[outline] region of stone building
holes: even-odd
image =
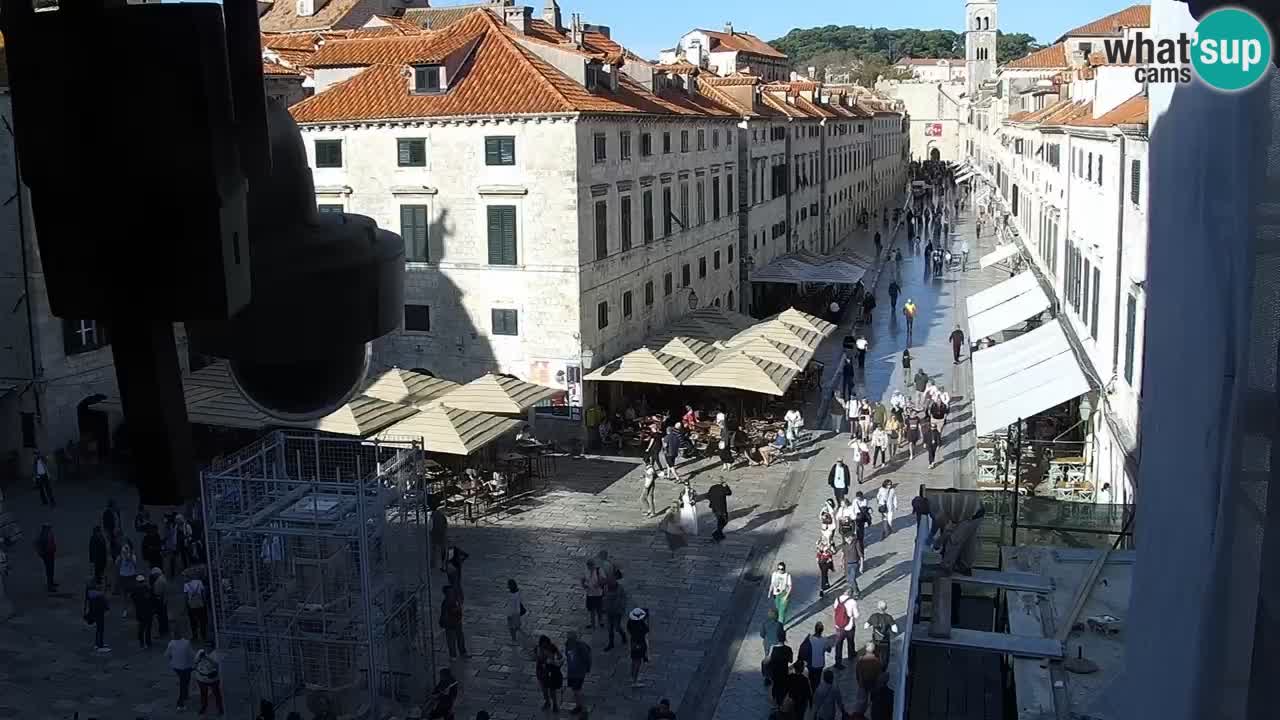
[[[674,48],[660,51],[659,63],[670,64],[682,61],[700,67],[706,68],[723,77],[741,74],[758,76],[767,82],[784,81],[790,78],[790,65],[786,55],[754,35],[735,30],[731,23],[727,23],[722,32],[696,28],[684,34]]]

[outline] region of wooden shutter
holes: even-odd
[[[427,207],[422,205],[402,205],[401,210],[401,233],[405,243],[406,253],[406,260],[413,262],[430,262],[428,236]]]
[[[489,206],[487,210],[488,216],[489,264],[496,265],[517,265],[516,240],[516,212],[514,206]]]
[[[402,139],[398,141],[398,164],[401,166],[409,166],[413,163],[411,148],[411,141]]]
[[[1130,194],[1131,202],[1135,205],[1139,205],[1141,194],[1141,164],[1139,160],[1135,159],[1131,163],[1131,179]]]

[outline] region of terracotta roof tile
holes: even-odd
[[[1146,96],[1139,94],[1125,101],[1111,110],[1096,118],[1085,116],[1074,118],[1065,124],[1073,126],[1094,127],[1114,127],[1120,125],[1147,124],[1148,120],[1149,102]]]
[[[759,38],[748,33],[735,32],[731,34],[703,29],[697,30],[707,35],[713,42],[712,51],[718,50],[715,44],[719,44],[721,50],[744,52],[761,56],[777,58],[786,58],[787,56]]]
[[[1063,106],[1039,118],[1039,123],[1043,126],[1059,126],[1067,124],[1076,119],[1084,117],[1092,117],[1092,101],[1080,101]]]
[[[1149,4],[1136,4],[1112,14],[1078,27],[1062,35],[1057,41],[1060,42],[1068,37],[1083,36],[1112,35],[1118,34],[1125,28],[1145,28],[1151,26],[1151,9]]]
[[[277,50],[288,50],[313,51],[320,43],[324,39],[324,35],[320,33],[263,33],[262,38],[262,47]]]
[[[263,76],[284,77],[288,76],[299,77],[303,77],[303,72],[271,61],[263,60]]]
[[[296,4],[287,0],[276,0],[259,19],[259,27],[264,32],[291,32],[311,30],[327,30],[335,28],[354,28],[363,25],[382,5],[376,0],[330,0],[311,16],[298,16],[296,9]]]
[[[700,83],[715,86],[732,86],[753,85],[761,81],[758,76],[740,75],[736,75],[728,77],[722,77],[709,75],[700,79]]]
[[[436,30],[444,29],[478,9],[488,11],[488,7],[485,3],[427,8],[411,8],[405,9],[402,17],[407,21],[420,27]]]
[[[424,26],[397,15],[375,15],[377,19],[391,27],[400,30],[402,34],[415,34],[424,30]],[[373,27],[366,25],[364,29],[373,29]]]
[[[463,34],[454,34],[449,38],[438,38],[439,32],[419,35],[334,40],[325,43],[313,54],[306,64],[311,67],[329,67],[364,66],[382,64],[394,64],[403,65],[439,61],[459,48],[466,38]]]
[[[1069,67],[1063,43],[1059,42],[1048,47],[1033,52],[1019,59],[1007,63],[1004,67],[1008,69],[1056,69]]]
[[[683,60],[678,62],[670,64],[657,64],[652,67],[656,71],[670,74],[681,75],[690,75],[697,74],[700,69],[696,66]]]

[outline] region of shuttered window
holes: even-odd
[[[653,198],[652,191],[644,190],[642,197],[642,239],[645,244],[653,242],[654,238]]]
[[[598,303],[597,313],[598,315],[598,329],[605,329],[609,324],[609,314],[608,301]]]
[[[513,336],[518,335],[518,312],[514,309],[491,309],[491,323],[493,335],[502,335]]]
[[[647,281],[645,284],[644,292],[645,306],[651,306],[654,304],[654,285],[653,281]]]
[[[425,139],[417,138],[401,138],[397,140],[398,166],[403,167],[426,167],[426,152]]]
[[[720,179],[719,175],[711,177],[712,197],[712,219],[716,220],[720,219],[721,213],[721,202]]]
[[[1131,163],[1130,194],[1131,202],[1135,205],[1140,205],[1141,189],[1141,162],[1135,158]]]
[[[1134,381],[1135,349],[1136,318],[1136,299],[1132,294],[1127,297],[1126,320],[1126,333],[1123,370],[1125,381],[1132,386]]]
[[[430,262],[428,239],[428,219],[427,205],[401,205],[400,213],[401,234],[405,242],[406,262]]]
[[[596,250],[597,261],[607,257],[609,253],[608,242],[608,218],[607,201],[601,200],[594,203],[594,219]]]
[[[631,249],[632,245],[632,200],[630,195],[625,195],[620,198],[620,233],[621,251],[625,252]]]
[[[485,164],[489,166],[510,166],[515,165],[514,137],[508,136],[491,136],[485,138]]]
[[[625,291],[622,296],[622,312],[624,318],[631,318],[633,311],[633,296],[631,291]]]
[[[487,208],[489,264],[494,265],[517,265],[516,212],[515,206],[492,205]]]
[[[1093,270],[1093,289],[1090,332],[1091,336],[1094,340],[1098,340],[1099,317],[1100,275],[1100,269],[1095,266]]]
[[[315,151],[315,166],[318,168],[338,168],[342,167],[342,145],[341,140],[316,140],[314,145]]]

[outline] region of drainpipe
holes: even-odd
[[[1115,297],[1113,317],[1113,332],[1112,377],[1116,374],[1117,369],[1120,334],[1119,325],[1120,320],[1121,294],[1123,282],[1124,236],[1124,213],[1125,209],[1124,176],[1126,169],[1126,139],[1122,130],[1118,136],[1119,159],[1119,171],[1117,177],[1118,204],[1117,208],[1116,231],[1117,244],[1116,255]]]

